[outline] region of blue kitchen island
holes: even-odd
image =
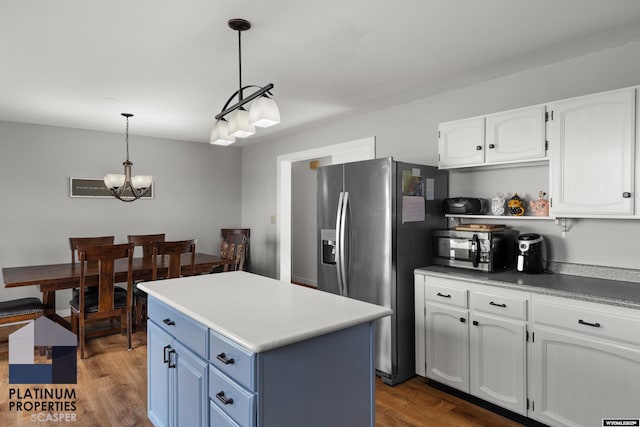
[[[148,318],[148,416],[155,426],[244,426],[248,427],[315,426],[374,426],[374,320],[392,314],[390,309],[240,271],[142,283],[138,287],[149,294]]]

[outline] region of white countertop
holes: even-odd
[[[140,283],[138,287],[154,297],[254,353],[262,352],[374,320],[392,314],[391,309],[313,289],[289,284],[273,279],[246,272],[240,271],[195,276],[183,278]]]

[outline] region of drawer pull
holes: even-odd
[[[220,391],[215,395],[217,399],[221,401],[224,405],[228,405],[233,403],[234,402],[233,398],[226,397],[224,391]]]
[[[168,345],[163,348],[163,357],[164,363],[168,363],[169,359],[168,357],[167,350],[170,350],[172,346]]]
[[[598,328],[601,327],[600,323],[596,322],[597,323],[592,323],[586,322],[581,319],[579,319],[578,322],[579,324],[589,326]]]
[[[489,304],[493,306],[504,308],[508,307],[505,305],[507,304],[494,303],[496,302],[491,301]]]
[[[171,355],[176,353],[175,350],[176,349],[170,349],[170,350],[168,353],[168,368],[176,368],[175,359],[172,364],[172,359]]]
[[[439,292],[438,291],[437,296],[439,296],[445,298],[451,298],[451,295],[449,294],[443,294]]]
[[[232,358],[227,358],[225,353],[224,352],[217,355],[216,358],[225,364],[225,365],[234,364],[235,360]]]
[[[167,325],[171,326],[175,325],[175,321],[173,321],[169,318],[167,318],[163,320],[163,324],[164,323]]]
[[[474,321],[472,322],[474,326],[478,326],[479,324],[479,322],[478,321]]]
[[[465,323],[466,321],[467,320],[463,317],[460,317],[459,319],[461,323]]]

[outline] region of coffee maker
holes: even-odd
[[[516,248],[517,270],[518,271],[526,273],[543,273],[545,270],[545,249],[544,240],[541,235],[533,233],[524,234],[518,235],[516,239]]]

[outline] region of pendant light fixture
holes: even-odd
[[[263,87],[252,85],[242,86],[241,41],[241,33],[250,29],[251,25],[249,21],[242,19],[231,19],[227,22],[231,29],[238,32],[239,70],[239,88],[227,101],[219,114],[215,116],[216,121],[211,132],[210,143],[218,145],[229,145],[235,142],[235,138],[245,138],[255,134],[255,127],[266,128],[280,123],[280,114],[271,92],[274,85],[270,83]],[[253,88],[257,89],[246,97],[244,91]],[[236,103],[230,106],[229,105],[234,99],[238,99]],[[249,110],[244,107],[251,103]]]
[[[104,182],[106,186],[117,199],[126,202],[130,202],[138,199],[146,194],[150,190],[152,183],[152,176],[146,175],[131,176],[131,168],[133,164],[129,159],[129,119],[134,114],[126,113],[121,113],[126,119],[126,134],[125,138],[126,148],[126,159],[123,163],[124,169],[124,174],[109,174],[104,177]]]

